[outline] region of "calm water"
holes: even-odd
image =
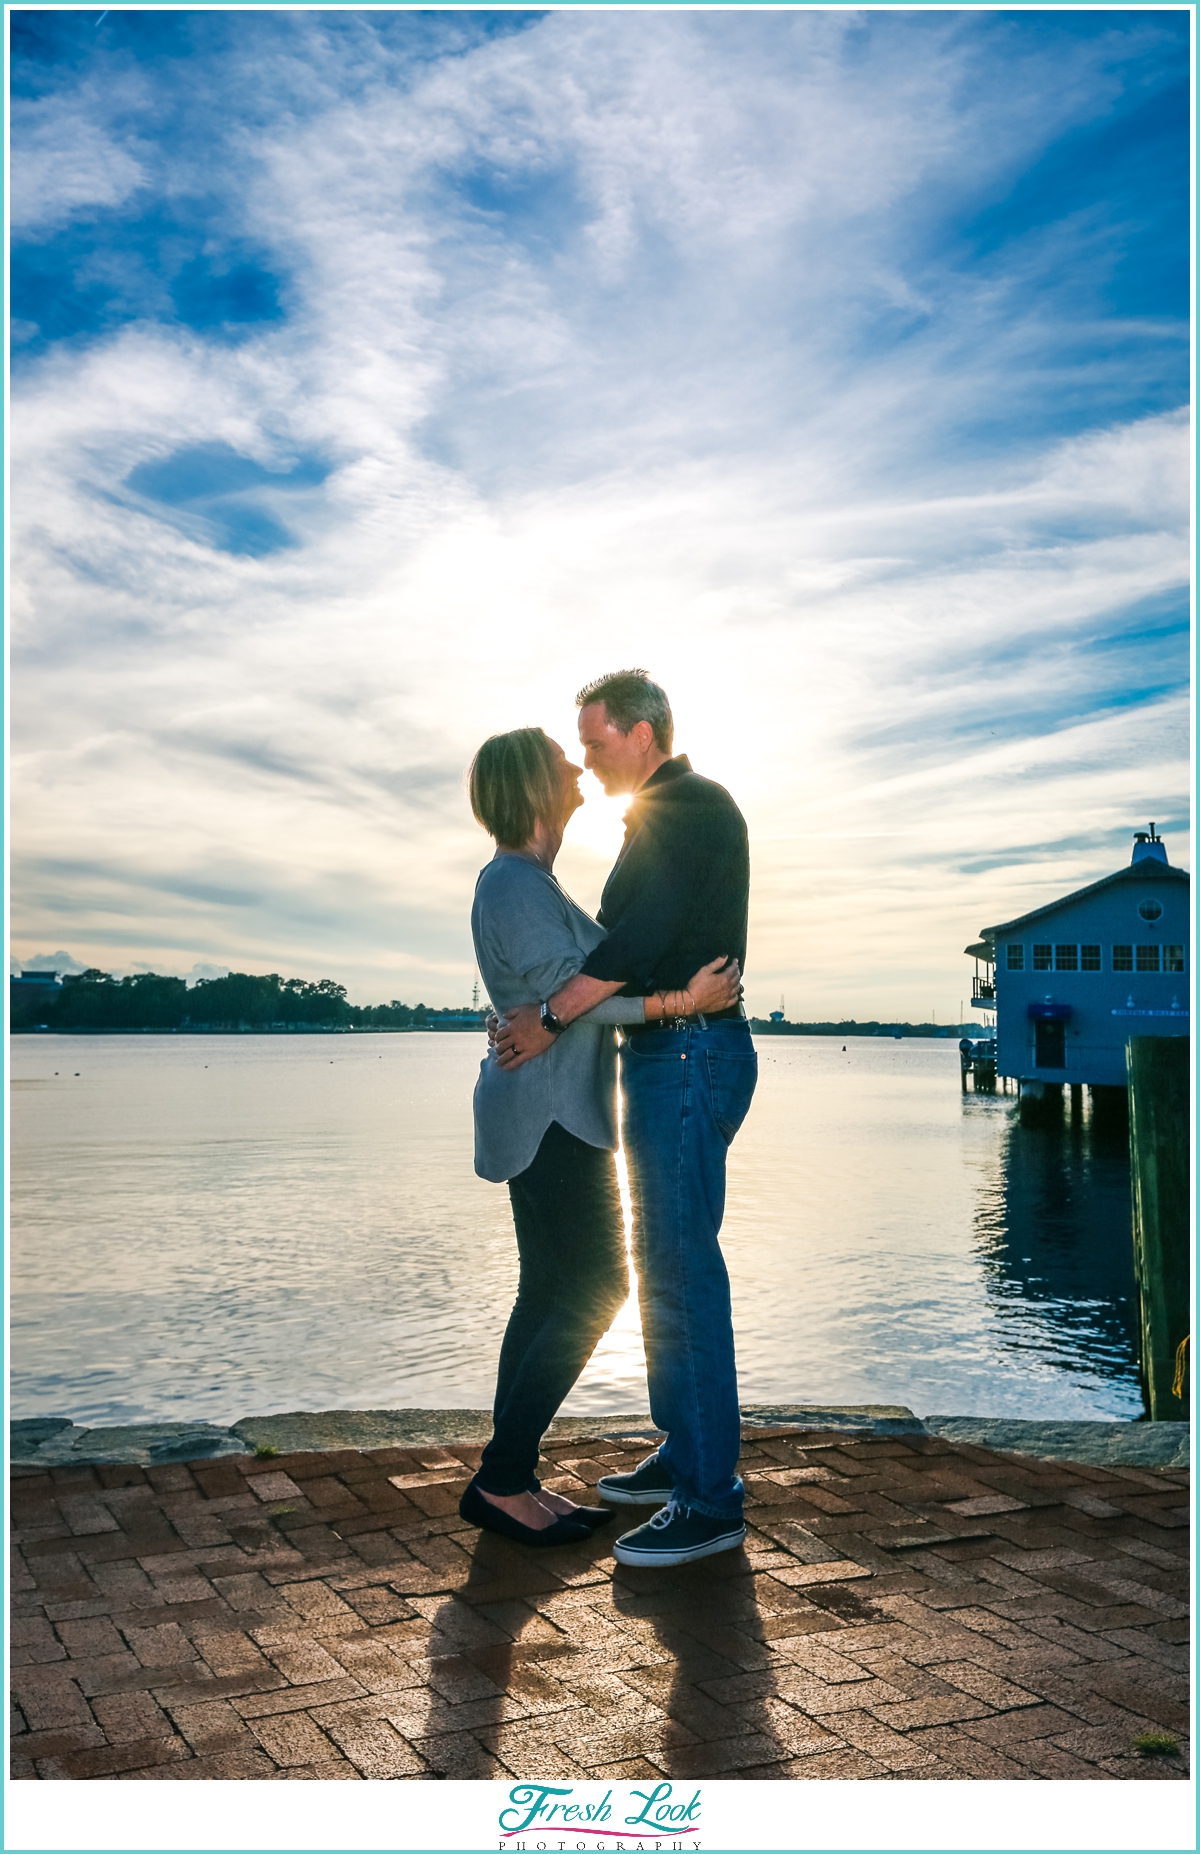
[[[12,1413],[69,1415],[84,1423],[189,1417],[224,1421],[291,1408],[486,1406],[516,1275],[507,1193],[472,1173],[470,1101],[482,1039],[450,1034],[364,1037],[14,1037],[12,1044]],[[1048,1134],[1015,1125],[1013,1097],[960,1096],[957,1050],[948,1042],[762,1038],[756,1104],[733,1150],[725,1245],[732,1275],[743,1402],[900,1402],[927,1413],[1126,1418],[1137,1415],[1127,1155],[1081,1127]],[[647,1408],[637,1311],[631,1303],[604,1342],[566,1409],[583,1415]]]

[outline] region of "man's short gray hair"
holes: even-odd
[[[593,703],[603,703],[609,721],[622,735],[628,735],[639,721],[648,721],[652,727],[655,743],[660,751],[670,755],[673,742],[673,718],[666,692],[650,678],[645,669],[633,668],[606,675],[585,686],[576,696],[576,705],[580,708]]]

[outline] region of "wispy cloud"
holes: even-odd
[[[13,114],[13,136],[22,153],[13,176],[10,201],[10,224],[19,232],[28,229],[43,233],[67,224],[85,208],[115,208],[124,204],[146,181],[135,151],[108,132],[96,118],[100,108],[106,115],[111,104],[84,92],[72,96],[60,94],[18,104]]]
[[[353,995],[459,999],[471,981],[468,898],[486,846],[465,809],[460,772],[484,733],[533,719],[570,738],[575,687],[612,664],[645,662],[676,700],[680,747],[738,794],[757,842],[751,1002],[786,988],[791,1009],[889,1014],[958,1004],[959,949],[980,924],[1118,865],[1135,824],[1170,820],[1172,858],[1185,861],[1188,520],[1186,19],[1169,14],[852,14],[797,13],[115,14],[18,48],[13,180],[27,187],[13,303],[27,337],[16,366],[15,944],[66,937],[98,962],[213,962],[345,977]],[[559,870],[592,903],[620,834],[616,809],[597,798],[578,818]]]

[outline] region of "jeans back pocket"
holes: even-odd
[[[705,1051],[705,1058],[713,1115],[727,1144],[732,1142],[749,1109],[757,1081],[758,1063],[757,1054],[752,1050],[741,1052]]]

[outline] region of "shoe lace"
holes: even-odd
[[[653,1515],[649,1522],[651,1528],[663,1530],[672,1523],[675,1519],[691,1510],[673,1497]]]

